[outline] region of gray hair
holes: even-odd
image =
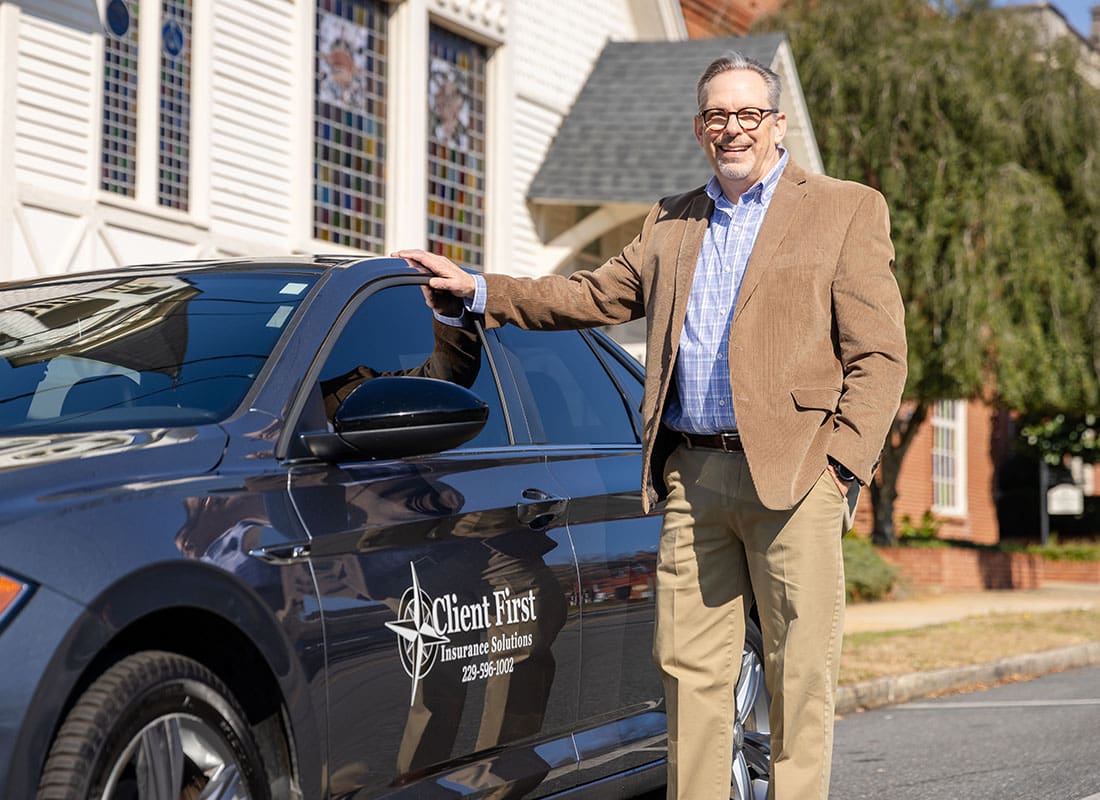
[[[768,101],[773,108],[779,108],[780,104],[781,86],[780,78],[778,74],[760,62],[737,51],[731,51],[713,60],[700,76],[697,86],[697,102],[699,110],[702,111],[709,82],[718,75],[728,71],[739,70],[749,70],[761,76],[765,83],[767,89]]]

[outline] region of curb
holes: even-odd
[[[990,663],[894,676],[839,686],[836,698],[836,714],[842,714],[899,704],[935,693],[982,683],[996,682],[1011,677],[1027,676],[1032,677],[1061,670],[1100,664],[1100,642],[1095,641],[1042,652],[1006,657]]]

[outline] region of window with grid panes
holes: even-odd
[[[138,0],[111,0],[106,11],[107,32],[104,43],[102,150],[100,185],[106,191],[134,197],[136,184],[137,136],[138,34]]]
[[[318,239],[358,249],[380,252],[384,249],[385,183],[386,3],[379,0],[318,0],[316,8],[313,143],[313,236]]]
[[[188,208],[190,159],[191,42],[192,21],[191,0],[161,0],[160,80],[158,201],[159,205],[184,210]]]
[[[933,511],[943,514],[961,515],[966,513],[966,408],[966,402],[961,400],[945,400],[934,403],[932,418],[932,469]]]
[[[428,93],[429,115],[428,166],[428,249],[469,267],[482,268],[484,263],[486,120],[486,48],[433,24],[429,36],[429,80]]]
[[[189,203],[190,163],[192,0],[161,0],[157,3],[146,2],[145,13],[157,14],[158,39],[152,44],[140,42],[139,21],[141,9],[139,0],[110,0],[106,9],[104,46],[102,147],[100,187],[104,190],[142,200],[138,182],[138,164],[144,159],[157,164],[156,204],[186,211]],[[139,73],[145,69],[156,69],[158,76],[157,141],[139,145],[138,133],[139,97]],[[147,150],[156,146],[156,155]]]

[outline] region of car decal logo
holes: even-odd
[[[410,706],[414,704],[416,692],[421,679],[425,677],[436,661],[439,647],[451,640],[440,630],[432,608],[432,600],[420,587],[414,564],[410,564],[413,584],[403,593],[399,606],[398,619],[393,622],[387,622],[386,626],[398,636],[400,657],[403,668],[412,680]]]
[[[457,593],[447,593],[435,598],[422,589],[415,565],[410,562],[411,584],[401,596],[396,620],[384,624],[397,635],[400,660],[404,670],[412,680],[410,706],[415,704],[418,687],[437,662],[457,662],[462,683],[485,680],[512,673],[523,656],[522,651],[531,649],[535,644],[538,615],[538,601],[533,589],[514,594],[510,586],[501,586],[471,602],[463,602]],[[460,641],[454,642],[451,637],[457,635]]]

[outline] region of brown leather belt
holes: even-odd
[[[698,447],[721,450],[727,452],[743,452],[743,445],[739,433],[735,431],[712,434],[680,433],[689,447],[693,448]]]

